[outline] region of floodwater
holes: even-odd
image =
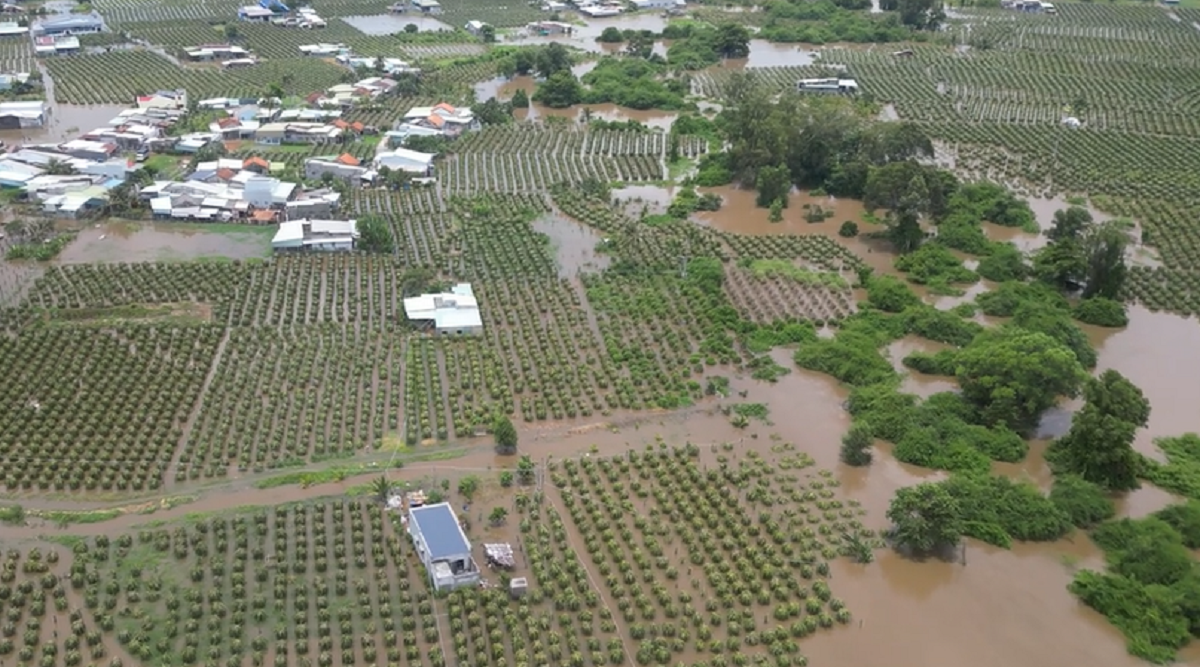
[[[820,56],[820,52],[807,49],[795,44],[781,44],[759,39],[749,41],[750,50],[747,58],[724,60],[720,67],[724,69],[738,69],[772,67],[785,67],[806,66],[814,64]]]
[[[453,31],[451,26],[437,19],[429,16],[380,14],[376,15],[344,16],[342,20],[367,35],[375,36],[390,35],[404,32],[407,25],[415,24],[420,32]]]
[[[206,229],[204,224],[161,223],[145,224],[125,222],[108,222],[83,229],[75,240],[63,250],[58,259],[62,263],[153,261],[179,261],[210,257],[241,259],[261,257],[269,254],[271,235],[267,229],[246,227],[246,231],[232,230],[226,224]]]
[[[639,13],[635,14],[624,14],[612,17],[596,19],[581,17],[586,25],[573,25],[574,31],[571,36],[562,35],[542,36],[528,34],[522,29],[504,36],[504,44],[523,45],[541,45],[557,42],[594,52],[605,52],[612,49],[612,45],[605,45],[596,41],[605,28],[615,27],[621,30],[647,30],[660,34],[667,24],[667,20],[657,13]]]
[[[596,248],[604,239],[592,228],[563,216],[553,215],[544,215],[533,222],[534,230],[547,236],[554,249],[560,277],[569,278],[577,277],[579,274],[597,272],[607,268],[611,260],[609,256],[598,253]]]
[[[937,393],[958,390],[958,385],[953,379],[919,373],[905,367],[902,362],[905,357],[916,352],[933,354],[952,346],[915,336],[907,336],[890,344],[886,349],[887,354],[897,372],[904,374],[904,380],[900,391],[924,397]]]
[[[589,119],[621,122],[635,121],[653,129],[668,131],[671,125],[678,116],[678,113],[658,110],[638,110],[611,104],[579,105],[557,110],[534,102],[528,109],[514,111],[517,118],[530,121],[538,119],[555,117],[568,119],[574,122],[583,123]]]
[[[11,145],[45,143],[58,143],[75,138],[82,134],[104,127],[126,107],[118,105],[57,105],[47,102],[49,111],[45,125],[39,128],[26,128],[0,131],[0,140]]]
[[[754,191],[730,186],[697,189],[702,192],[711,192],[722,195],[723,206],[718,212],[697,212],[694,218],[704,224],[732,233],[751,235],[795,235],[820,234],[834,238],[853,251],[876,271],[894,274],[893,256],[886,241],[865,238],[863,234],[879,230],[875,225],[866,221],[866,211],[860,201],[830,197],[815,197],[807,193],[793,192],[789,198],[789,205],[783,212],[783,219],[776,224],[769,221],[769,211],[756,205]],[[820,222],[810,223],[805,218],[805,205],[819,207],[834,214]],[[861,235],[849,239],[840,237],[837,232],[844,221],[856,222]]]

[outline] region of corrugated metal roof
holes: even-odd
[[[410,512],[411,517],[427,548],[430,561],[442,560],[470,553],[470,546],[448,502],[414,508]]]

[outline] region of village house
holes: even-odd
[[[621,6],[615,3],[593,4],[582,4],[578,7],[578,11],[582,14],[591,18],[602,18],[620,15],[623,11]]]
[[[529,34],[537,36],[557,36],[562,35],[571,36],[575,28],[571,24],[562,22],[550,21],[539,21],[527,25],[526,30]]]
[[[635,9],[642,10],[662,10],[686,7],[686,0],[629,0],[630,5]]]
[[[359,235],[355,220],[338,220],[299,219],[282,222],[272,241],[272,248],[276,251],[352,251]]]
[[[261,124],[258,120],[246,120],[233,116],[227,116],[209,124],[209,131],[220,136],[224,140],[254,139]]]
[[[27,84],[31,78],[29,72],[21,72],[19,73],[8,73],[0,74],[0,91],[6,91],[19,88]]]
[[[476,37],[482,37],[484,33],[484,29],[489,25],[483,21],[473,20],[467,22],[464,27],[467,32]]]
[[[341,137],[343,131],[332,125],[321,123],[299,122],[276,122],[262,125],[256,133],[256,141],[263,144],[272,145],[308,143],[324,143],[336,141]]]
[[[411,5],[413,9],[421,13],[433,15],[438,15],[442,13],[442,8],[440,4],[437,0],[411,0]]]
[[[105,161],[118,154],[118,146],[113,143],[94,141],[83,139],[76,139],[61,144],[59,148],[64,153],[72,157],[94,161]]]
[[[415,325],[429,327],[439,335],[479,335],[484,331],[479,308],[470,283],[461,283],[452,287],[450,292],[423,295],[403,299],[406,318]]]
[[[103,18],[96,13],[88,14],[56,14],[36,22],[32,28],[32,34],[40,36],[67,36],[100,33],[104,28]]]
[[[228,44],[210,44],[206,45],[201,45],[185,51],[189,60],[196,61],[230,60],[235,59],[247,58],[251,56],[251,52],[242,47]]]
[[[41,127],[45,124],[47,110],[45,102],[38,100],[26,101],[0,102],[0,130],[7,129],[23,129]]]
[[[350,48],[344,44],[317,43],[315,44],[302,45],[298,47],[299,51],[304,55],[323,57],[335,56],[345,53],[349,53]]]
[[[471,546],[460,526],[451,506],[447,503],[410,507],[407,528],[418,556],[424,565],[435,591],[449,591],[457,588],[478,585],[481,575],[471,553]]]
[[[341,194],[335,190],[323,188],[313,190],[302,192],[295,198],[287,202],[284,207],[285,219],[316,218],[330,218],[339,209]]]
[[[797,91],[805,93],[832,94],[854,94],[858,92],[858,83],[852,79],[830,78],[810,78],[797,81]]]
[[[135,100],[137,107],[144,110],[151,109],[186,110],[188,106],[187,92],[183,89],[175,90],[161,90],[148,95],[138,95]]]
[[[390,151],[385,151],[377,154],[374,163],[376,171],[386,168],[393,171],[403,171],[422,176],[431,176],[433,172],[433,161],[436,156],[434,154],[424,153],[404,148],[397,148]]]
[[[321,180],[327,176],[353,186],[360,186],[367,182],[373,181],[374,173],[361,165],[360,161],[352,155],[344,153],[340,155],[309,158],[304,162],[304,178],[311,180]]]
[[[0,22],[0,37],[6,37],[23,36],[30,32],[28,26],[23,26],[16,22],[10,21],[6,21],[4,22]]]
[[[439,131],[443,135],[449,137],[456,137],[467,131],[479,129],[480,124],[470,109],[465,107],[455,107],[447,103],[440,103],[431,107],[414,107],[406,113],[402,122],[398,124],[397,129],[405,125],[423,127]]]
[[[36,56],[43,57],[58,55],[67,55],[80,52],[82,47],[78,37],[67,35],[46,35],[34,37],[34,51]]]

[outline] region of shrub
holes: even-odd
[[[937,309],[926,305],[906,308],[901,316],[905,324],[906,331],[928,339],[961,347],[970,343],[983,329],[979,323],[965,319],[954,313]]]
[[[1088,528],[1111,518],[1115,515],[1114,503],[1102,488],[1075,475],[1056,475],[1049,498],[1069,519],[1073,525],[1083,528]]]
[[[1186,547],[1193,549],[1200,548],[1200,501],[1193,499],[1184,503],[1176,504],[1166,507],[1153,515],[1172,527],[1181,535],[1183,543]]]
[[[1177,597],[1171,589],[1163,586],[1146,586],[1127,577],[1084,570],[1078,573],[1069,588],[1080,600],[1103,615],[1125,634],[1129,653],[1156,663],[1168,663],[1174,660],[1176,651],[1190,640],[1188,623],[1181,613]]]
[[[841,237],[848,238],[856,237],[859,233],[859,227],[855,222],[847,220],[842,223],[839,229],[838,233]]]
[[[856,421],[851,424],[849,431],[843,436],[840,457],[843,462],[852,466],[865,466],[872,461],[871,448],[873,444],[873,436],[870,426],[862,421]]]
[[[847,384],[854,385],[868,385],[887,381],[896,375],[891,363],[880,354],[873,340],[855,332],[842,330],[833,339],[822,339],[802,345],[794,356],[795,363],[800,367],[828,374]]]
[[[989,253],[981,259],[976,271],[983,278],[996,282],[1001,282],[1021,280],[1028,276],[1029,269],[1022,252],[1011,243],[997,243],[992,245]]]
[[[908,274],[908,280],[918,284],[929,284],[935,282],[943,282],[949,284],[968,284],[977,282],[979,277],[976,273],[966,268],[961,261],[944,245],[930,242],[923,245],[913,252],[898,257],[895,261],[895,268]]]
[[[1101,297],[1094,297],[1081,301],[1075,308],[1073,314],[1079,321],[1097,326],[1118,328],[1128,325],[1128,316],[1124,304],[1114,300]]]
[[[909,307],[921,304],[920,298],[903,282],[891,276],[874,276],[867,282],[867,294],[869,303],[882,311],[893,313],[899,313]]]
[[[1034,302],[1065,310],[1069,308],[1067,300],[1047,285],[1040,283],[1004,282],[994,290],[981,294],[976,298],[976,302],[982,312],[988,316],[1007,317],[1013,316],[1019,306],[1025,303]]]
[[[954,377],[957,371],[956,356],[955,350],[943,350],[933,354],[922,352],[911,353],[902,360],[904,366],[922,374]]]
[[[1012,540],[1033,541],[1051,541],[1059,538],[1071,529],[1071,525],[1065,513],[1060,510],[1033,485],[987,474],[956,475],[944,483],[951,494],[957,499],[962,510],[966,534],[1002,547],[1009,547]]]
[[[1135,520],[1127,518],[1103,524],[1093,532],[1093,540],[1105,550],[1110,570],[1145,584],[1158,584],[1167,585],[1180,581],[1193,569],[1193,559],[1183,543],[1183,538],[1177,530],[1161,519],[1152,516]]]

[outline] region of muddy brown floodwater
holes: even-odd
[[[57,143],[75,138],[82,134],[101,128],[108,128],[108,123],[127,107],[117,105],[73,105],[48,103],[49,112],[45,123],[42,127],[7,130],[0,131],[0,140],[9,145],[48,143]]]
[[[78,237],[59,255],[58,262],[66,264],[94,262],[161,261],[178,261],[210,257],[241,259],[261,257],[270,253],[271,228],[255,228],[242,226],[240,230],[230,226],[174,223],[137,223],[116,221],[93,225],[80,231]]]
[[[534,230],[547,236],[553,248],[558,266],[560,277],[573,278],[584,272],[597,272],[607,268],[610,262],[610,257],[597,252],[596,247],[603,241],[603,237],[592,228],[563,216],[551,214],[536,219],[533,223]]]

